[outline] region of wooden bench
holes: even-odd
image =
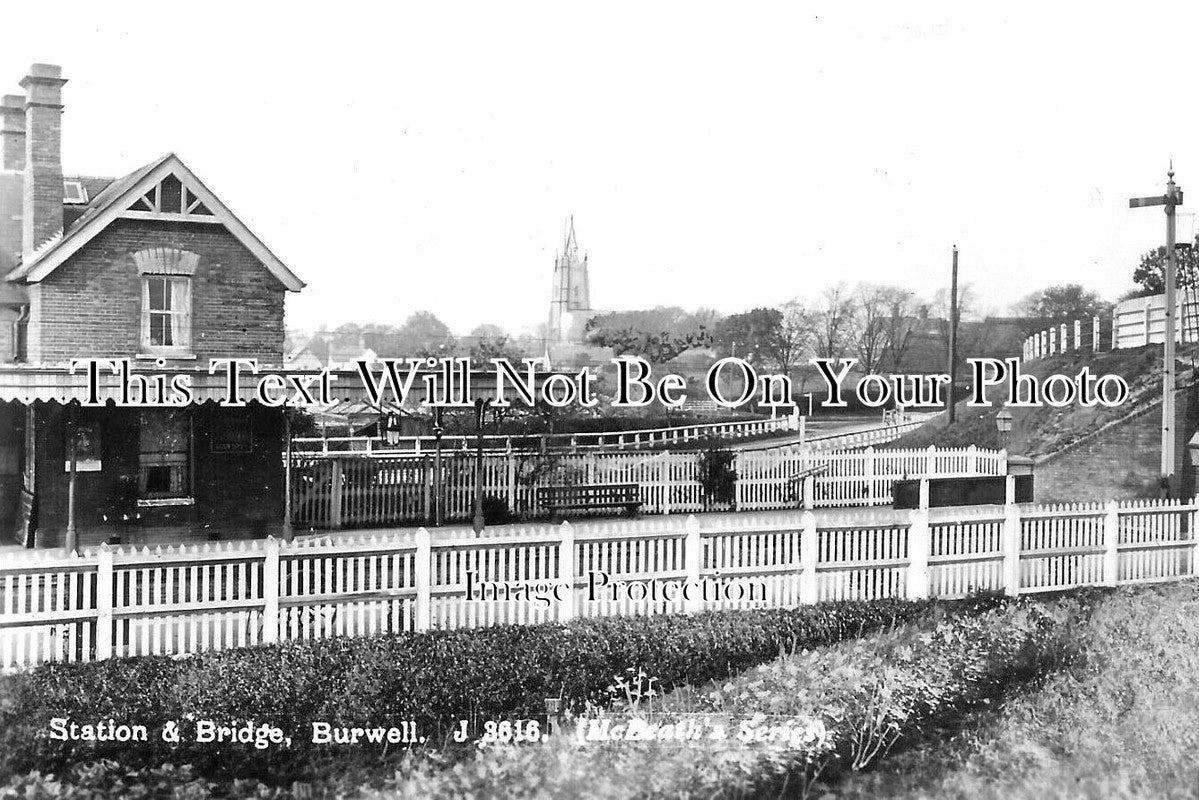
[[[625,484],[596,484],[565,486],[547,486],[538,488],[538,504],[555,516],[564,511],[610,508],[623,508],[631,515],[635,514],[642,504],[639,483]]]
[[[804,494],[803,485],[805,480],[809,477],[815,477],[826,473],[829,469],[829,465],[825,464],[794,472],[788,479],[790,501],[798,503],[798,506],[802,508],[804,504]]]

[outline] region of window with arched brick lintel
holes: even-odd
[[[157,247],[144,249],[131,254],[141,278],[142,290],[141,351],[146,354],[169,356],[188,356],[191,344],[191,283],[200,259],[198,254],[177,248]]]
[[[163,247],[153,247],[144,249],[133,253],[132,257],[139,273],[143,275],[149,274],[190,276],[194,275],[200,259],[198,254],[177,248]]]

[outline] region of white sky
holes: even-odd
[[[951,244],[960,246],[962,275],[988,308],[1000,309],[1027,293],[1052,283],[1081,282],[1111,298],[1129,287],[1138,255],[1164,240],[1160,209],[1128,210],[1128,197],[1162,193],[1169,157],[1199,212],[1199,103],[1193,84],[1197,5],[1088,4],[1086,12],[1042,3],[941,4],[746,3],[333,3],[308,13],[299,5],[111,3],[4,4],[0,92],[14,94],[31,61],[60,63],[65,75],[64,163],[67,173],[118,175],[173,149],[309,286],[288,300],[289,326],[378,321],[398,324],[415,309],[430,309],[461,334],[480,322],[496,322],[516,332],[546,319],[554,254],[570,213],[590,259],[593,306],[612,309],[672,304],[734,312],[817,292],[836,280],[898,283],[926,296],[947,283]],[[1180,239],[1192,232],[1193,217],[1183,216]]]

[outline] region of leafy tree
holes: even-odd
[[[451,355],[455,344],[454,339],[448,327],[429,311],[417,311],[408,317],[397,333],[404,350],[419,357],[441,357]]]
[[[1137,296],[1147,296],[1165,293],[1165,275],[1167,252],[1163,245],[1141,256],[1140,262],[1133,274],[1133,279],[1140,289]],[[1199,235],[1194,243],[1188,246],[1184,245],[1177,248],[1177,288],[1195,289],[1199,284]]]
[[[712,341],[706,320],[711,320],[716,313],[706,309],[694,315],[678,307],[658,307],[653,309],[610,313],[599,315],[588,321],[586,328],[588,341],[596,346],[612,348],[617,355],[637,355],[655,363],[663,363],[690,349],[708,346]]]
[[[1112,305],[1105,301],[1095,292],[1087,290],[1079,284],[1066,284],[1047,287],[1029,295],[1016,305],[1017,312],[1024,316],[1060,320],[1087,319],[1109,313]]]
[[[775,308],[759,307],[746,312],[730,315],[719,322],[716,328],[714,339],[717,350],[724,356],[732,355],[744,358],[751,363],[761,363],[770,359],[782,334],[784,319],[783,312]]]

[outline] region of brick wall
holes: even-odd
[[[133,357],[140,351],[142,282],[131,256],[135,251],[157,246],[181,248],[201,255],[192,283],[192,352],[197,356],[196,365],[205,366],[209,358],[252,357],[265,364],[282,364],[284,331],[284,286],[221,225],[117,220],[42,282],[30,285],[29,362],[50,364],[63,363],[77,357]]]
[[[1037,464],[1034,471],[1036,502],[1059,502],[1158,497],[1161,460],[1161,405],[1157,404],[1093,436],[1074,448]],[[1182,433],[1179,451],[1175,456],[1180,473],[1184,495],[1194,492],[1195,477],[1185,443],[1199,425],[1199,406],[1193,390],[1178,392],[1176,401],[1177,421]]]

